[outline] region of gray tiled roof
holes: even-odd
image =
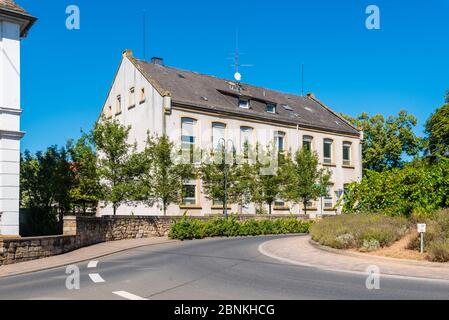
[[[344,134],[359,136],[360,132],[350,125],[339,116],[313,97],[303,97],[262,88],[246,84],[241,84],[241,91],[235,89],[239,87],[232,81],[202,74],[134,59],[137,66],[144,73],[146,77],[156,82],[162,89],[170,92],[174,104],[179,104],[196,109],[236,115],[243,117],[255,118],[280,123]],[[251,109],[247,110],[238,107],[239,96],[249,98]],[[271,114],[266,111],[267,102],[277,104],[276,114]]]

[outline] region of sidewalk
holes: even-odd
[[[0,278],[10,276],[33,272],[45,270],[78,263],[102,257],[135,248],[166,243],[176,242],[176,240],[171,240],[166,237],[162,237],[158,238],[151,238],[137,239],[123,240],[98,244],[83,248],[64,254],[36,260],[8,265],[0,266]]]
[[[310,243],[310,236],[286,238],[266,242],[259,247],[259,251],[263,254],[277,260],[297,265],[317,268],[328,271],[348,272],[367,275],[367,267],[375,266],[379,268],[382,276],[389,276],[399,278],[435,280],[449,282],[449,264],[445,264],[388,258],[359,253],[349,253],[342,251],[323,247]]]

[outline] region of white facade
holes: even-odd
[[[194,120],[193,133],[196,147],[209,150],[217,139],[213,132],[222,137],[223,133],[221,128],[225,127],[224,135],[226,139],[231,139],[238,150],[244,143],[243,139],[249,139],[252,146],[257,142],[263,145],[269,145],[275,139],[276,133],[280,132],[284,138],[284,150],[294,152],[298,150],[303,146],[304,140],[311,139],[312,150],[318,153],[320,163],[332,172],[332,186],[329,198],[312,203],[311,207],[307,210],[311,217],[323,214],[335,214],[339,211],[334,208],[346,184],[360,180],[362,176],[361,145],[361,138],[353,136],[303,128],[297,125],[279,125],[269,121],[254,120],[211,112],[188,109],[172,102],[169,94],[147,79],[134,64],[130,51],[126,51],[103,109],[105,115],[116,119],[126,126],[131,126],[130,137],[130,142],[136,142],[141,151],[145,144],[147,132],[160,135],[165,134],[176,144],[181,145],[181,124],[184,119]],[[204,195],[201,191],[201,181],[197,180],[194,203],[179,206],[173,205],[168,208],[168,215],[181,215],[188,209],[189,215],[196,216],[222,213],[222,206],[214,206]],[[117,215],[162,215],[162,210],[156,206],[151,209],[141,205],[136,207],[122,206],[117,211]],[[273,214],[304,214],[304,209],[301,205],[287,204],[274,207]],[[241,208],[237,205],[233,205],[231,211],[252,214],[256,213],[255,205],[251,205],[246,208]],[[325,165],[324,156],[324,141],[331,141],[331,156]],[[99,208],[98,215],[112,215],[112,207]],[[350,157],[349,162],[343,160],[343,150],[344,144]],[[217,123],[221,125],[214,131],[213,125]],[[141,97],[142,87],[145,91],[145,97]]]
[[[23,17],[23,12],[18,15],[1,10],[0,13],[0,216],[0,235],[15,236],[19,236],[19,185],[20,163],[20,141],[24,134],[20,129],[21,102],[20,97],[20,44],[23,31],[24,25],[30,23],[28,19]]]

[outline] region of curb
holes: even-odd
[[[94,254],[90,256],[72,260],[73,261],[61,263],[56,263],[52,265],[26,270],[16,272],[12,272],[4,274],[0,274],[0,279],[13,277],[21,275],[28,274],[55,269],[72,264],[76,264],[85,262],[89,261],[93,259],[101,258],[110,256],[127,251],[144,247],[154,246],[163,244],[179,242],[178,240],[166,240],[166,241],[150,244],[139,245],[132,247],[120,249],[106,253],[96,255]],[[112,241],[108,243],[113,243]],[[56,255],[52,257],[57,257]]]
[[[270,242],[276,241],[278,240],[271,240],[263,243],[258,247],[258,251],[263,255],[275,260],[297,266],[312,268],[328,272],[335,272],[349,274],[353,274],[361,276],[367,276],[370,275],[366,272],[354,270],[342,269],[335,268],[302,262],[300,261],[282,257],[265,250],[265,245]],[[404,280],[423,281],[447,284],[449,284],[449,280],[437,278],[429,278],[417,276],[407,276],[396,274],[390,274],[386,273],[381,276],[387,278]],[[360,254],[364,257],[367,255]],[[340,251],[336,249],[332,249],[332,250]],[[336,253],[332,251],[328,252]],[[321,250],[324,251],[329,251],[327,250]],[[360,257],[360,255],[357,256]]]
[[[441,263],[426,261],[420,261],[414,260],[389,257],[374,255],[366,253],[354,252],[350,252],[343,250],[337,249],[322,245],[316,242],[311,239],[308,244],[312,245],[316,249],[344,256],[347,256],[359,258],[373,258],[381,260],[400,263],[410,265],[422,267],[438,268],[443,269],[449,269],[449,263]]]

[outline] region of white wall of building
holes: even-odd
[[[21,111],[20,96],[20,28],[19,24],[9,21],[2,20],[0,19],[0,211],[1,215],[0,226],[0,235],[10,235],[14,236],[19,235],[19,183],[20,161],[20,140],[23,135],[20,131],[20,115]]]
[[[252,145],[258,142],[262,145],[268,145],[273,142],[275,131],[283,131],[286,135],[286,149],[294,153],[302,147],[303,136],[313,136],[313,151],[317,151],[321,164],[323,160],[324,139],[333,139],[332,158],[332,165],[326,166],[332,173],[332,179],[333,185],[331,189],[334,204],[337,203],[336,191],[344,189],[344,185],[361,179],[362,170],[361,166],[360,139],[353,137],[317,131],[308,130],[294,126],[282,126],[268,122],[264,122],[189,110],[178,106],[172,106],[171,113],[164,118],[163,103],[163,97],[158,92],[135,67],[133,63],[125,57],[122,62],[103,109],[104,114],[111,115],[108,107],[112,106],[112,117],[118,120],[123,124],[131,127],[130,142],[137,142],[139,151],[143,149],[148,130],[153,134],[162,135],[165,121],[167,134],[173,142],[180,144],[181,134],[181,118],[191,118],[197,121],[195,133],[198,148],[210,149],[212,145],[212,123],[217,122],[226,124],[226,139],[232,139],[237,149],[241,145],[240,136],[240,127],[253,127],[253,136]],[[198,215],[217,214],[223,212],[221,207],[213,207],[211,202],[201,192],[201,181],[197,181],[197,204],[192,206],[183,206],[171,205],[168,209],[168,215],[180,215],[189,209],[189,215]],[[118,209],[117,215],[162,215],[162,210],[156,206],[151,208],[140,205],[135,207],[123,206]],[[287,204],[286,208],[276,208],[272,213],[298,214],[304,212],[301,205]],[[351,154],[351,166],[343,166],[343,142],[348,142],[352,143]],[[309,212],[312,217],[321,214],[336,214],[337,211],[322,211],[321,201],[317,201]],[[130,100],[129,93],[131,88],[135,88],[136,95],[134,99],[137,105],[129,110]],[[98,215],[112,215],[112,207],[99,208]],[[138,92],[145,87],[146,101],[140,105]],[[122,101],[121,113],[117,113],[115,108],[119,94]],[[251,205],[242,212],[254,214],[257,208]],[[232,207],[232,212],[240,212],[241,208],[237,204]]]

